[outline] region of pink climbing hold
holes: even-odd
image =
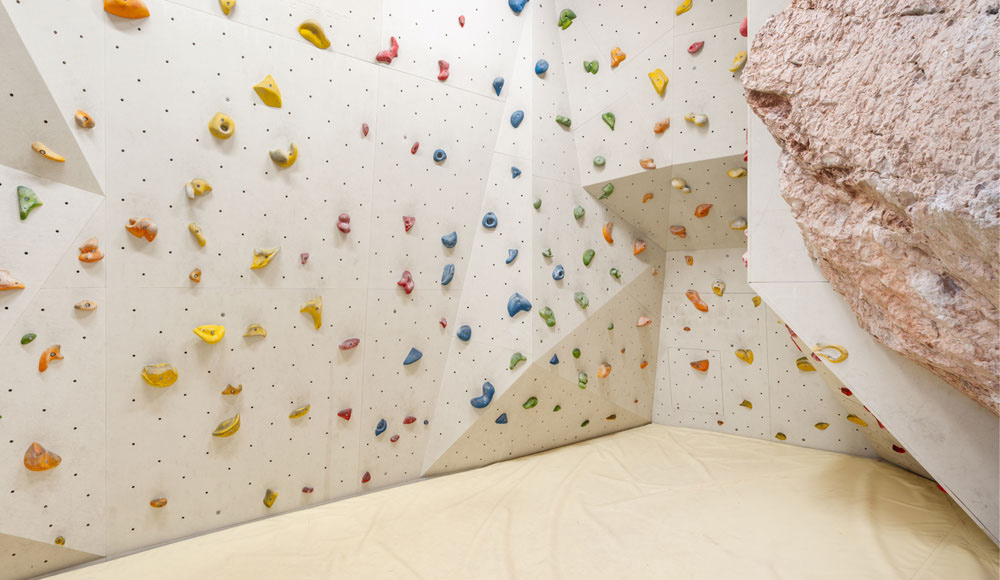
[[[411,274],[408,270],[403,272],[401,279],[397,283],[397,285],[404,288],[406,294],[410,294],[414,288],[414,282]]]
[[[449,76],[449,72],[450,64],[446,61],[440,60],[438,61],[439,69],[439,73],[437,77],[439,81],[445,81]]]
[[[390,48],[377,52],[376,61],[388,64],[392,62],[393,58],[398,57],[399,45],[395,37],[390,37]]]
[[[417,151],[419,147],[419,141],[413,144],[411,148],[411,154],[416,154]]]
[[[390,437],[390,442],[394,443],[398,441],[399,439],[399,435],[397,434],[395,434]]]
[[[361,480],[362,484],[370,482],[371,478],[371,473],[366,471],[363,475]]]
[[[697,41],[690,45],[687,51],[691,54],[695,54],[699,52],[704,45],[704,41]]]
[[[408,416],[404,418],[403,423],[404,424],[411,424],[415,422],[416,422],[416,418],[412,416]]]
[[[439,322],[442,328],[446,328],[448,323],[446,319],[447,318],[442,317]]]
[[[458,19],[459,25],[464,28],[465,23],[465,19],[464,15],[460,15]]]
[[[362,123],[362,135],[366,137],[369,133],[369,125],[366,123]]]
[[[744,17],[739,27],[739,32],[741,36],[746,37],[747,37],[748,32],[747,28],[748,24],[747,17]]]
[[[302,252],[304,253],[300,253],[300,261],[302,265],[306,264],[309,258],[309,253],[307,252]]]
[[[345,234],[350,233],[351,229],[350,221],[350,217],[348,213],[343,213],[338,216],[337,227],[341,232]]]
[[[349,408],[342,410],[337,413],[338,416],[347,421],[350,421],[352,414],[352,408]]]
[[[415,217],[409,216],[403,216],[404,227],[406,232],[410,231],[415,223]]]
[[[361,340],[357,338],[351,338],[345,340],[338,345],[338,348],[343,351],[349,350],[354,348],[358,346]]]

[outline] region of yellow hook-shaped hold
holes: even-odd
[[[212,435],[218,437],[228,437],[236,433],[240,427],[240,415],[236,413],[236,415],[219,423]]]
[[[320,24],[314,20],[306,20],[301,23],[298,28],[300,35],[318,48],[323,49],[330,47],[331,43],[327,38]]]
[[[690,10],[692,6],[692,0],[683,0],[677,7],[675,10],[675,15],[680,15]]]
[[[742,168],[735,168],[727,170],[727,175],[731,178],[741,178],[747,176],[747,169],[740,167]]]
[[[156,387],[168,387],[175,383],[178,377],[177,369],[172,365],[168,363],[160,363],[158,364],[146,365],[142,370],[141,375],[144,381],[151,386]]]
[[[320,296],[309,301],[300,308],[300,313],[307,313],[311,315],[313,319],[315,329],[320,329],[322,322],[322,312],[323,306],[322,297]]]
[[[843,347],[839,345],[826,345],[818,344],[813,347],[813,353],[823,358],[832,363],[840,363],[848,358],[848,351]],[[833,357],[823,352],[821,352],[826,349],[831,349],[837,351],[838,355]]]
[[[306,415],[309,411],[311,406],[308,404],[304,405],[295,409],[289,414],[289,418],[292,419],[299,418]]]
[[[816,370],[815,368],[809,360],[808,357],[802,356],[804,357],[799,357],[796,361],[797,368],[801,371],[807,372],[811,372]]]
[[[747,51],[741,51],[734,57],[733,64],[729,70],[732,72],[738,72],[743,68],[746,63],[747,59]]]
[[[220,325],[203,325],[193,329],[193,332],[209,344],[216,344],[225,336],[225,327]]]
[[[252,337],[257,336],[266,337],[267,333],[266,329],[260,324],[252,323],[247,328],[243,336],[246,337]]]
[[[53,151],[43,143],[39,142],[33,142],[31,145],[32,150],[48,160],[59,162],[65,162],[65,158]]]
[[[204,195],[213,191],[212,187],[205,179],[195,178],[185,184],[185,193],[189,199],[193,199],[197,196],[199,197]]]
[[[269,151],[269,156],[274,163],[280,167],[285,168],[292,166],[296,162],[298,153],[297,145],[292,141],[287,152],[277,148]]]

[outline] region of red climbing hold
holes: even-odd
[[[354,348],[358,346],[361,340],[357,338],[351,338],[346,340],[345,340],[338,345],[338,348],[343,351],[349,350]]]
[[[314,488],[308,486],[304,486],[301,491],[303,492],[301,493],[313,493],[314,489]]]
[[[412,145],[411,150],[411,154],[415,154],[417,151],[419,147],[419,142],[416,142]]]
[[[704,44],[704,41],[699,41],[690,45],[687,51],[691,54],[695,54],[700,51]]]
[[[390,48],[377,52],[376,61],[385,63],[387,64],[392,62],[393,58],[398,56],[399,45],[395,37],[390,37]]]
[[[747,37],[748,32],[747,28],[748,24],[747,17],[744,17],[739,27],[739,32],[741,36],[746,37]]]
[[[366,483],[370,482],[371,478],[371,473],[366,471],[362,477],[362,480],[361,480],[363,484]]]
[[[906,453],[906,451],[903,447],[893,444],[892,446],[892,450],[898,453],[903,454],[901,453]]]
[[[351,420],[352,411],[351,407],[346,409],[342,410],[337,413],[338,416],[347,421]]]
[[[945,493],[947,496],[947,491],[939,484],[936,484],[938,489],[943,493]]]
[[[399,439],[399,435],[397,434],[395,434],[390,437],[390,442],[394,443],[398,441]]]
[[[840,389],[843,394],[847,396],[852,396],[852,391],[849,389],[845,387],[844,387]]]
[[[404,227],[406,232],[410,231],[415,223],[415,217],[407,216],[403,216]]]
[[[411,273],[408,271],[404,271],[401,278],[397,283],[397,285],[405,289],[406,294],[410,294],[414,288],[414,282]]]
[[[448,323],[446,319],[442,317],[439,322],[442,328],[446,328]]]
[[[460,15],[458,19],[459,25],[464,28],[465,23],[465,19],[464,15]]]
[[[439,73],[437,77],[439,81],[445,81],[449,76],[449,72],[450,64],[446,61],[440,60],[438,61],[439,69]]]
[[[416,422],[416,418],[412,416],[408,416],[404,418],[403,423],[404,424],[411,424],[415,422]]]
[[[351,229],[350,221],[350,217],[348,213],[343,213],[338,216],[337,228],[344,234],[350,233]]]
[[[302,265],[306,264],[309,258],[309,253],[305,252],[304,253],[300,253],[300,261]]]
[[[362,123],[362,132],[365,137],[369,134],[369,125],[366,123]]]

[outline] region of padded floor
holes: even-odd
[[[997,579],[998,549],[933,483],[885,463],[821,451],[681,428],[649,425],[621,433],[469,472],[428,480],[227,529],[60,575],[59,580],[137,578],[296,579],[605,579],[609,578],[744,579]]]

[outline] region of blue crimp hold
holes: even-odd
[[[405,365],[409,365],[419,360],[422,356],[422,352],[415,348],[411,347],[411,349],[408,354],[403,363]]]
[[[379,421],[375,429],[375,433],[376,437],[380,435],[386,431],[387,427],[386,419],[382,418]]]
[[[551,365],[555,365],[559,364],[559,360],[557,355],[555,353],[550,360],[551,361],[549,361]]]
[[[507,424],[508,420],[506,413],[502,413],[496,420],[495,422],[498,424]]]
[[[511,169],[512,179],[515,179],[520,176],[522,172],[521,171],[518,167],[512,165]]]

